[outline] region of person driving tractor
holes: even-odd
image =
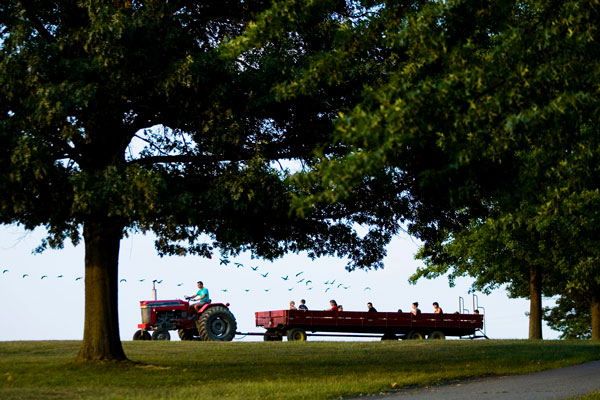
[[[208,289],[203,287],[203,281],[198,281],[197,284],[198,290],[196,294],[192,296],[186,296],[186,299],[192,300],[198,297],[198,301],[189,307],[191,312],[193,307],[196,313],[197,313],[202,306],[211,302],[209,295]]]

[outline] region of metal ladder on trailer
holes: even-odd
[[[483,306],[479,306],[478,300],[478,296],[475,294],[473,294],[473,307],[474,313],[483,315],[483,329],[478,329],[475,334],[468,337],[470,339],[474,339],[481,338],[490,339],[486,334],[486,328],[485,309]],[[459,309],[458,307],[460,313],[470,313],[470,311],[464,307],[464,298],[459,296]],[[477,335],[477,332],[481,333],[481,335]],[[481,314],[480,310],[483,311]]]

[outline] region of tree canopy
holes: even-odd
[[[591,298],[592,338],[600,335],[600,276],[598,269],[598,92],[598,8],[594,1],[425,1],[421,0],[223,1],[137,1],[9,0],[0,5],[0,222],[46,227],[50,236],[41,246],[61,247],[65,240],[86,243],[86,318],[80,360],[125,359],[118,336],[117,279],[119,240],[129,232],[154,232],[158,254],[233,254],[249,250],[257,257],[276,258],[290,251],[307,251],[310,256],[335,255],[349,258],[348,269],[381,267],[386,243],[403,226],[425,243],[420,254],[427,266],[415,276],[473,275],[480,289],[508,283],[513,294],[532,298],[531,337],[541,336],[541,294]]]
[[[530,337],[541,337],[541,294],[571,296],[577,294],[592,299],[593,337],[600,335],[598,248],[598,121],[598,6],[592,1],[547,2],[543,1],[453,1],[441,2],[400,2],[380,2],[366,22],[354,27],[356,42],[367,40],[385,56],[386,69],[380,80],[366,89],[366,99],[336,121],[337,139],[347,145],[350,152],[337,158],[325,157],[305,179],[319,183],[324,190],[297,202],[302,206],[348,198],[372,176],[396,176],[397,192],[409,201],[408,230],[424,242],[419,256],[427,263],[413,278],[438,276],[449,272],[451,278],[466,274],[476,277],[475,287],[490,289],[508,283],[512,294],[532,299]],[[331,58],[358,59],[362,53],[351,50]]]
[[[344,68],[353,78],[287,98],[277,95],[277,88],[309,67],[309,62],[332,50],[344,35],[348,25],[360,10],[344,1],[299,2],[243,1],[102,1],[97,0],[11,1],[0,5],[0,140],[1,146],[0,223],[18,223],[29,229],[44,225],[50,234],[41,247],[61,248],[65,240],[85,243],[86,287],[86,309],[84,339],[78,360],[125,359],[118,335],[117,300],[117,271],[120,239],[129,232],[154,232],[159,255],[194,254],[209,257],[217,250],[225,256],[247,250],[257,257],[274,258],[289,252],[307,251],[312,258],[328,254],[349,258],[348,269],[381,267],[386,245],[399,227],[397,211],[406,206],[392,189],[380,182],[361,191],[361,200],[323,204],[301,214],[291,212],[292,200],[313,190],[289,179],[295,170],[312,168],[315,147],[330,158],[346,153],[346,146],[332,139],[332,122],[342,110],[350,109],[362,99],[362,86],[378,77],[362,64]],[[369,227],[366,234],[356,230],[358,225]],[[383,198],[392,208],[378,205]],[[255,36],[240,36],[245,31]]]

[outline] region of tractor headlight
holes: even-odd
[[[142,323],[145,324],[150,324],[151,322],[151,311],[150,307],[143,306],[141,307],[141,311]]]

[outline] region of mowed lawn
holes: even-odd
[[[509,341],[484,340],[471,341],[449,340],[443,341],[355,342],[160,342],[144,341],[123,343],[127,356],[137,363],[123,364],[112,363],[84,365],[72,363],[81,343],[75,341],[0,342],[0,399],[292,399],[328,399],[361,394],[383,392],[408,386],[437,384],[445,381],[491,375],[522,374],[600,359],[600,343],[588,341]]]

